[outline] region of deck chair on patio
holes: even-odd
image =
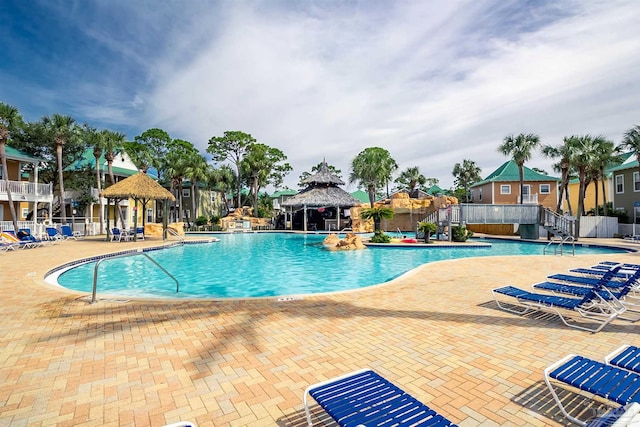
[[[364,369],[309,386],[304,392],[303,401],[308,425],[312,426],[311,418],[307,396],[309,395],[341,426],[411,425],[418,425],[443,427],[456,425],[437,413],[370,369]]]
[[[640,320],[640,270],[638,270],[624,282],[609,282],[601,284],[603,287],[599,294],[603,299],[610,301],[617,300],[626,307],[627,311],[637,314],[632,318],[620,316],[620,318],[632,321],[636,321]],[[583,298],[593,289],[593,285],[577,285],[546,281],[532,285],[535,290],[542,290],[551,292],[554,294],[563,294]],[[612,287],[608,286],[613,283]]]
[[[605,299],[600,295],[604,288],[603,284],[608,282],[614,274],[618,271],[619,267],[615,267],[601,278],[599,283],[591,288],[583,298],[572,298],[540,293],[536,293],[509,286],[493,289],[492,293],[498,307],[504,310],[518,314],[524,314],[537,311],[549,312],[558,315],[565,325],[574,328],[589,331],[594,333],[598,332],[608,324],[626,311],[626,307],[616,299]],[[570,323],[567,318],[572,318],[571,314],[577,314],[582,318],[597,322],[598,326],[594,328],[574,323]],[[514,308],[501,304],[498,296],[506,296],[510,298],[509,302]]]
[[[587,424],[585,420],[581,420],[569,414],[555,390],[552,383],[556,383],[582,391],[606,400],[611,404],[615,404],[623,406],[635,403],[640,403],[640,375],[617,367],[572,354],[570,354],[551,365],[544,370],[544,380],[554,399],[563,414],[573,422],[583,426]]]
[[[53,241],[57,241],[65,239],[62,236],[55,227],[46,227],[47,236],[48,240]]]
[[[144,227],[136,227],[136,240],[145,240]]]
[[[122,240],[126,241],[130,240],[129,239],[128,233],[125,232],[118,228],[112,228],[111,237],[111,242],[117,241],[118,242],[122,241]]]
[[[623,345],[605,357],[605,363],[640,374],[640,347],[629,345]]]
[[[83,238],[84,236],[81,232],[77,231],[72,231],[71,227],[68,225],[61,225],[61,233],[64,239],[73,239],[77,240]]]

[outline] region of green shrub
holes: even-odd
[[[208,223],[208,219],[204,216],[200,216],[196,218],[195,223],[198,226],[203,226],[207,224]]]
[[[418,233],[423,233],[425,242],[429,242],[430,238],[431,235],[437,231],[437,225],[433,223],[429,222],[419,222],[417,228]]]
[[[383,232],[381,231],[376,231],[369,241],[372,243],[390,243],[391,239],[391,237]]]
[[[456,242],[464,242],[469,238],[473,236],[473,232],[470,230],[466,229],[466,227],[462,226],[452,226],[451,228],[452,236],[452,240]]]

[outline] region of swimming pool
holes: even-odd
[[[323,235],[274,233],[238,233],[217,235],[220,242],[182,245],[146,253],[178,279],[181,292],[176,293],[176,283],[144,256],[139,255],[123,258],[104,259],[99,266],[98,293],[134,297],[211,298],[231,298],[281,296],[320,293],[362,288],[391,280],[424,263],[457,258],[508,255],[542,255],[545,244],[491,239],[477,240],[491,244],[483,247],[374,247],[358,251],[328,251],[322,247]],[[52,279],[63,287],[91,293],[95,262],[88,262],[67,270]],[[627,252],[624,250],[591,246],[583,247],[576,245],[576,254],[606,254]]]

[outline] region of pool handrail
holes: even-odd
[[[176,293],[180,292],[179,291],[179,281],[169,272],[156,261],[152,258],[145,252],[140,249],[135,252],[112,256],[108,258],[102,258],[97,261],[94,267],[94,274],[92,292],[92,296],[90,304],[96,303],[97,285],[98,273],[98,269],[101,263],[107,259],[122,258],[140,254],[143,255],[159,268],[163,272],[168,276],[175,281],[176,285]]]

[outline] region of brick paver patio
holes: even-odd
[[[65,241],[52,246],[0,254],[0,322],[0,426],[160,426],[180,420],[193,420],[200,426],[305,426],[302,393],[309,384],[368,366],[461,426],[496,425],[526,426],[567,425],[543,384],[542,371],[547,365],[572,352],[598,359],[624,343],[638,343],[639,325],[617,320],[596,335],[570,328],[551,315],[522,317],[498,310],[489,290],[506,283],[527,287],[552,273],[601,261],[603,256],[520,256],[452,260],[425,265],[393,282],[358,291],[279,302],[275,299],[232,301],[176,301],[107,299],[89,305],[85,294],[66,291],[43,282],[46,271],[72,259],[129,248],[156,245],[159,241],[107,243],[91,238],[81,241]],[[638,253],[607,256],[611,260],[640,263]],[[314,422],[331,425],[323,411],[314,406]],[[583,410],[584,402],[576,401],[575,411]]]

